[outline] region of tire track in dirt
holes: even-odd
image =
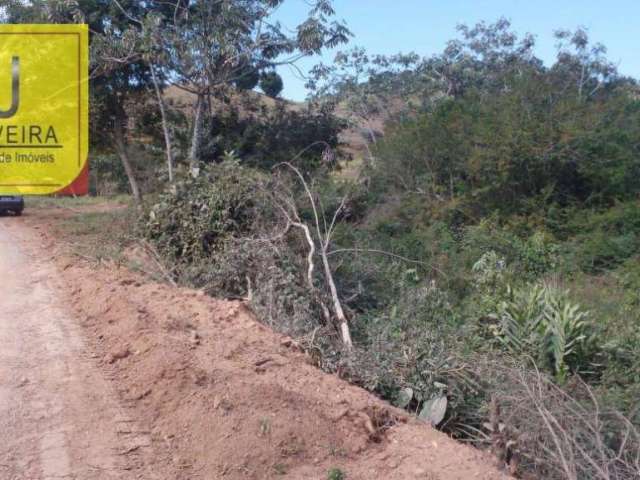
[[[30,245],[33,240],[25,236],[10,223],[18,219],[0,218],[0,396],[0,478],[8,480],[69,478],[74,479],[91,479],[168,478],[157,465],[150,469],[144,450],[151,446],[147,434],[123,434],[120,426],[132,424],[132,420],[111,386],[105,379],[85,343],[80,328],[62,304],[52,283],[58,275],[54,265],[47,259],[37,258]]]

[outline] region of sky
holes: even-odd
[[[512,29],[521,34],[529,32],[536,36],[536,54],[548,64],[555,59],[555,41],[552,33],[558,29],[574,29],[579,26],[586,27],[593,42],[600,42],[607,46],[609,59],[616,63],[621,74],[640,78],[640,0],[444,0],[333,0],[337,19],[344,20],[355,36],[349,46],[361,46],[371,53],[389,54],[413,51],[424,56],[441,52],[448,40],[456,37],[456,25],[463,23],[471,25],[483,20],[492,22],[503,16],[512,22]],[[302,21],[309,9],[306,0],[286,0],[274,17],[291,30]],[[282,96],[289,99],[299,101],[306,97],[305,82],[298,73],[286,66],[279,70],[285,85]],[[332,61],[335,51],[326,51],[322,57],[305,58],[297,64],[304,73],[321,60],[326,63]]]

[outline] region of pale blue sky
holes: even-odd
[[[422,55],[429,55],[441,51],[447,40],[456,37],[455,26],[460,23],[473,24],[482,20],[493,22],[502,15],[511,20],[513,28],[519,33],[530,32],[536,35],[537,45],[537,55],[548,63],[552,61],[555,55],[553,31],[560,28],[573,29],[581,25],[588,29],[592,40],[605,44],[608,48],[610,59],[618,64],[620,72],[640,79],[640,0],[526,0],[333,0],[338,19],[344,19],[355,36],[350,45],[364,46],[369,52],[387,54],[414,51]],[[284,25],[292,29],[303,19],[308,9],[305,0],[286,0],[275,16]],[[280,72],[285,82],[283,97],[301,101],[306,95],[304,81],[297,78],[294,72],[285,67]],[[299,64],[303,72],[320,60],[316,58],[302,60]],[[328,51],[324,56],[324,61],[330,61],[334,55]]]

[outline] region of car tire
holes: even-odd
[[[22,210],[17,210],[14,212],[15,216],[21,216],[22,214]]]

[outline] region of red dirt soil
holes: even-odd
[[[489,455],[459,443],[361,389],[315,368],[295,343],[258,323],[244,303],[212,299],[197,291],[152,282],[115,264],[97,266],[68,255],[60,246],[52,226],[60,215],[74,215],[73,210],[50,208],[29,210],[22,219],[13,219],[11,229],[31,255],[48,256],[59,274],[54,283],[82,332],[93,363],[117,392],[117,398],[142,429],[149,432],[149,443],[134,447],[140,462],[161,464],[164,478],[187,479],[327,479],[329,469],[340,468],[348,480],[371,479],[428,479],[433,480],[506,479]],[[132,472],[130,478],[149,478]],[[381,425],[390,427],[380,434]]]

